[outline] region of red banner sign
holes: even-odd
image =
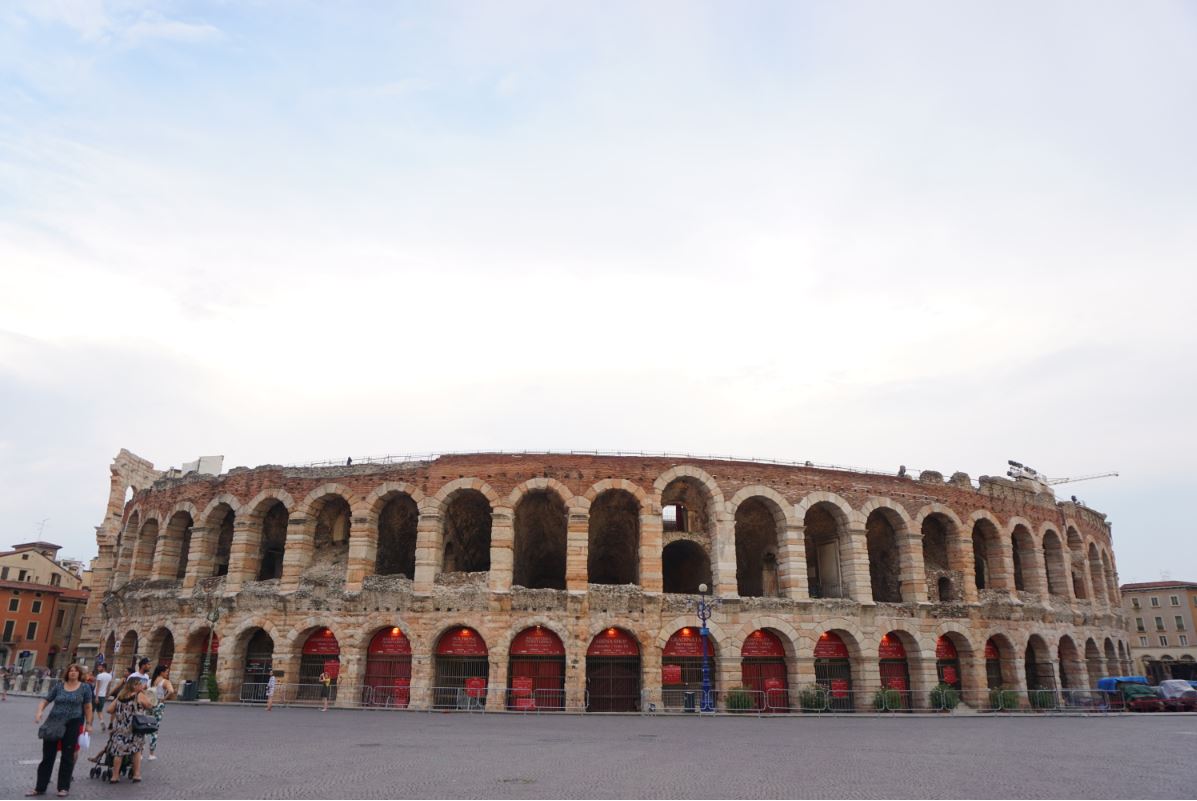
[[[534,698],[521,696],[516,698],[514,702],[514,708],[518,710],[532,710],[536,708],[535,702]]]
[[[942,669],[944,683],[951,685],[956,685],[959,680],[958,672],[956,667],[952,665],[945,665]]]
[[[325,629],[313,633],[306,641],[302,651],[304,655],[326,655],[339,656],[339,645],[331,630]]]
[[[764,681],[764,688],[766,692],[780,691],[785,689],[785,682],[779,678],[766,678]]]
[[[785,652],[781,640],[773,633],[762,630],[756,630],[746,638],[742,646],[741,655],[746,658],[785,658]]]
[[[682,669],[680,665],[672,664],[662,666],[662,683],[665,685],[674,685],[682,683]]]
[[[560,638],[552,630],[538,626],[521,631],[513,640],[509,652],[512,656],[565,656],[565,650]]]
[[[831,696],[834,698],[845,698],[849,697],[850,687],[850,682],[846,679],[831,679],[830,684]]]
[[[937,640],[936,647],[936,658],[943,660],[953,660],[958,658],[957,650],[951,640],[947,636],[942,636]]]
[[[684,657],[703,657],[703,639],[697,628],[683,628],[676,632],[668,639],[663,651],[663,656]]]
[[[402,632],[395,628],[379,631],[372,639],[368,648],[368,655],[373,656],[411,656],[412,652],[410,642]]]
[[[989,639],[986,643],[984,650],[984,658],[987,660],[997,660],[1000,658],[998,649],[992,639]]]
[[[619,629],[612,628],[604,631],[597,635],[588,646],[587,657],[639,657],[639,649],[636,640],[629,634]]]
[[[878,651],[878,655],[880,659],[906,659],[906,653],[901,642],[896,636],[892,636],[887,634],[881,640]]]
[[[514,696],[531,696],[534,686],[534,679],[530,676],[514,676],[511,680],[512,691]]]
[[[437,647],[437,656],[456,656],[487,657],[487,649],[484,641],[477,632],[469,628],[462,628],[449,631],[442,636]]]
[[[846,645],[839,636],[831,632],[825,632],[820,638],[814,649],[814,658],[841,659],[846,659],[850,657]]]
[[[487,679],[479,677],[471,677],[465,679],[465,687],[467,696],[473,698],[481,698],[485,693]]]
[[[338,678],[340,665],[338,660],[325,660],[323,670],[330,678],[334,680]]]

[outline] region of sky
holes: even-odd
[[[1119,477],[1061,487],[1111,518],[1121,581],[1197,578],[1192,515],[1197,377],[1197,8],[1186,2],[373,3],[20,0],[0,5],[0,513],[8,544],[44,537],[79,559],[94,556],[112,459],[123,446],[165,468],[217,453],[228,467],[390,454],[485,450],[619,450],[739,455],[867,467],[1003,475],[1009,458],[1059,477],[1118,470]]]

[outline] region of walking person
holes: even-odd
[[[328,709],[331,691],[332,676],[325,670],[320,675],[319,679],[321,686],[320,690],[322,702],[322,711],[327,711]]]
[[[0,666],[0,701],[8,701],[7,697],[9,685],[9,672],[7,668],[3,666]]]
[[[155,703],[151,713],[157,721],[160,727],[165,707],[165,702],[176,697],[176,692],[169,678],[169,665],[159,664],[155,669],[151,683],[150,692]],[[158,731],[149,734],[149,760],[156,760],[156,749],[158,742]]]
[[[266,709],[267,713],[272,710],[273,700],[277,685],[277,671],[271,673],[266,686],[265,693],[267,702]]]
[[[84,683],[81,666],[73,664],[67,668],[61,684],[55,683],[40,702],[34,720],[41,725],[39,735],[43,742],[43,757],[37,768],[36,787],[25,796],[39,796],[45,794],[52,774],[56,756],[61,751],[58,774],[57,794],[61,799],[69,794],[78,738],[82,731],[92,732],[93,698],[90,686]],[[53,705],[46,721],[42,723],[43,714],[48,704]]]
[[[102,663],[97,666],[99,671],[95,677],[95,697],[94,704],[96,714],[100,716],[101,730],[106,728],[103,718],[103,708],[107,698],[110,687],[113,681],[113,677],[107,666]]]
[[[140,677],[131,675],[124,683],[119,694],[109,705],[108,710],[113,718],[113,723],[108,747],[113,759],[113,763],[111,783],[118,783],[123,759],[132,759],[132,782],[136,783],[141,781],[141,753],[144,747],[145,735],[133,733],[133,721],[134,715],[153,708],[154,701],[145,690],[146,686]]]

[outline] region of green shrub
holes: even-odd
[[[1055,691],[1048,689],[1037,689],[1029,692],[1029,701],[1032,708],[1036,710],[1045,710],[1055,708],[1057,704]]]
[[[207,677],[207,685],[208,697],[210,701],[215,702],[219,700],[220,691],[217,680],[214,674],[209,674]]]
[[[902,698],[900,692],[896,690],[887,688],[883,688],[875,692],[873,702],[874,708],[880,712],[888,712],[902,709]]]
[[[745,687],[737,687],[730,690],[727,695],[725,700],[727,711],[735,713],[740,713],[753,710],[753,698],[750,689]]]
[[[816,684],[801,686],[798,692],[799,707],[805,712],[821,712],[827,710],[829,703],[829,693],[826,687]]]
[[[931,690],[930,697],[930,704],[933,709],[951,710],[956,708],[960,702],[960,692],[950,685],[944,683],[940,683]]]
[[[999,686],[991,689],[989,693],[989,700],[990,706],[993,710],[1000,711],[1016,710],[1019,705],[1019,698],[1017,692],[1003,688]]]

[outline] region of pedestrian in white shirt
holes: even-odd
[[[95,710],[96,716],[100,718],[102,731],[105,727],[102,717],[102,711],[109,688],[113,678],[106,665],[100,664],[100,672],[95,675]]]

